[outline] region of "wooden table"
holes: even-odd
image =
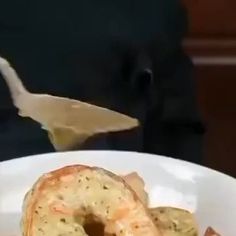
[[[236,177],[236,0],[183,0],[188,11],[190,24],[190,29],[189,36],[184,43],[185,50],[192,58],[195,65],[195,77],[199,107],[206,125],[207,131],[205,138],[205,153],[204,164],[211,167]]]

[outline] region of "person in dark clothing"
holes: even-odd
[[[105,0],[73,0],[69,2],[58,0],[24,1],[11,0],[1,3],[0,26],[0,54],[10,61],[30,91],[73,98],[115,110],[130,115],[139,119],[141,123],[140,129],[99,136],[89,141],[81,148],[86,149],[106,149],[139,151],[164,155],[200,163],[202,156],[203,129],[196,105],[191,60],[184,54],[181,44],[187,29],[187,21],[185,9],[178,0],[115,0],[111,1]],[[7,87],[1,77],[0,84],[0,144],[1,160],[27,155],[54,151],[45,132],[33,121],[19,117],[11,101]]]

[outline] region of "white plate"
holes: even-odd
[[[19,230],[19,225],[22,201],[25,193],[32,185],[41,174],[67,165],[76,164],[83,164],[95,166],[99,166],[120,174],[125,174],[136,170],[144,179],[146,184],[146,188],[149,193],[152,206],[166,205],[185,208],[195,213],[201,229],[202,234],[208,225],[212,226],[224,236],[236,236],[236,230],[235,224],[236,216],[236,182],[233,178],[209,169],[185,162],[169,158],[154,155],[125,152],[97,151],[82,151],[78,152],[72,152],[56,153],[33,156],[17,159],[0,163],[0,236],[20,235]]]

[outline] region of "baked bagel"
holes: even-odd
[[[193,215],[193,214],[188,211],[182,209],[171,207],[158,207],[156,208],[149,209],[149,210],[154,221],[159,230],[161,231],[163,236],[195,236],[199,235],[198,232],[198,227],[195,219]]]
[[[161,234],[155,225],[146,208],[136,194],[122,178],[101,168],[76,165],[62,168],[44,175],[35,183],[33,187],[27,194],[24,200],[22,221],[21,222],[23,236],[83,236],[88,235],[84,229],[85,224],[92,221],[100,223],[104,225],[104,235],[129,236],[161,236]]]

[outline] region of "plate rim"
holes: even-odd
[[[199,170],[200,174],[201,172],[205,175],[209,175],[211,179],[212,177],[221,178],[223,182],[229,182],[230,186],[236,186],[235,178],[210,168],[199,165],[194,163],[160,155],[153,154],[140,152],[123,151],[109,150],[74,150],[76,151],[55,152],[45,153],[33,155],[30,155],[0,162],[0,173],[2,168],[7,167],[8,165],[14,169],[14,162],[19,163],[22,161],[27,163],[27,161],[36,165],[37,165],[37,160],[45,159],[46,163],[51,160],[53,164],[56,161],[61,158],[61,164],[65,166],[71,165],[78,160],[79,165],[79,154],[90,155],[95,155],[95,160],[111,158],[116,158],[120,156],[123,156],[121,160],[127,156],[128,156],[132,162],[132,159],[141,157],[141,164],[146,159],[148,163],[149,159],[151,164],[156,162],[159,166],[161,160],[165,159],[167,164],[169,163],[174,165],[176,164],[181,166],[185,166],[192,169],[196,174]],[[71,159],[72,163],[63,163],[63,162],[69,154],[74,153]],[[212,224],[208,223],[205,226],[205,222],[203,225],[198,224],[202,233],[208,225],[217,225],[216,223]],[[221,226],[222,229],[218,231],[227,231],[225,226]],[[36,158],[35,162],[31,162]],[[87,164],[89,165],[90,160]],[[103,154],[106,156],[104,158]],[[153,174],[155,177],[155,172]],[[216,227],[213,228],[217,229]],[[84,157],[81,158],[84,159]]]
[[[85,153],[89,154],[89,153],[93,154],[100,153],[108,154],[111,153],[115,153],[119,155],[136,155],[140,157],[148,156],[154,160],[157,158],[161,159],[164,158],[177,163],[181,165],[187,165],[196,169],[199,168],[203,171],[213,173],[217,175],[227,179],[236,183],[236,178],[227,174],[214,169],[209,167],[187,161],[167,156],[156,154],[141,152],[132,151],[112,150],[73,150],[71,151],[51,152],[24,156],[2,161],[0,161],[0,168],[9,163],[11,163],[15,161],[19,161],[24,160],[35,158],[42,158],[51,156],[51,158],[61,158],[65,155],[69,155],[71,153],[75,154],[76,153]],[[111,158],[114,158],[113,155],[111,155]]]

